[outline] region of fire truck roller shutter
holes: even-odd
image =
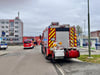
[[[65,48],[68,48],[69,46],[69,28],[56,28],[56,41],[58,42],[62,42],[62,46]]]

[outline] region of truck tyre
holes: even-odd
[[[46,48],[45,46],[45,51],[44,55],[47,60],[48,58],[47,54],[46,56],[47,53]]]
[[[77,51],[79,52],[79,56],[77,57],[80,57],[80,53],[78,49]]]
[[[55,60],[55,55],[53,51],[52,56],[52,61],[54,64]]]
[[[43,46],[41,44],[41,53],[44,54],[43,50]]]

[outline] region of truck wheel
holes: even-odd
[[[45,48],[45,54],[44,55],[47,60],[48,58],[47,54],[46,56],[47,51],[46,50],[46,46]]]
[[[41,53],[44,54],[43,50],[43,46],[41,46]]]
[[[78,49],[79,55],[78,57],[80,57],[80,53]]]
[[[54,64],[55,60],[55,55],[53,51],[52,56],[52,61]]]

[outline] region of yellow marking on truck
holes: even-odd
[[[74,37],[75,39],[77,38],[75,37]]]
[[[71,29],[71,34],[73,34],[74,33]]]
[[[72,37],[70,38],[73,40],[74,40]]]
[[[55,35],[55,32],[48,38],[51,39],[51,37]]]
[[[77,45],[76,43],[75,45]]]
[[[74,47],[73,43],[72,45],[71,43],[71,47]]]
[[[73,40],[70,41],[73,42]]]
[[[54,29],[48,34],[50,35],[56,30]]]
[[[73,30],[74,30],[74,28],[70,28]]]
[[[53,28],[50,28],[51,31]]]
[[[53,40],[49,45],[50,47],[52,43],[53,45]]]
[[[76,40],[73,41],[78,42]]]
[[[51,41],[50,39],[49,44]]]
[[[71,34],[72,37],[75,35]]]
[[[53,45],[51,45],[51,47],[52,49]]]

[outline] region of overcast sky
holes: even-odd
[[[41,34],[42,32],[45,28],[46,27],[52,22],[59,22],[61,24],[70,24],[71,26],[74,25],[79,25],[84,28],[84,23],[85,25],[85,31],[87,31],[87,26],[88,28],[87,23],[87,0],[0,0],[0,19],[12,19],[16,17],[17,15],[18,10],[20,13],[20,18],[24,23],[24,36],[33,36]],[[100,2],[99,0],[90,0],[90,5],[91,27],[91,31],[100,30],[100,20],[99,22],[100,18],[100,9],[99,11],[100,4],[99,6]],[[84,21],[84,20],[86,20],[85,24]],[[84,32],[84,29],[83,30]]]

